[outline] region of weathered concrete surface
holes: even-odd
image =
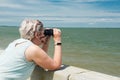
[[[78,74],[83,73],[88,71],[89,70],[82,69],[75,67],[71,66],[67,66],[66,68],[66,66],[62,69],[54,72],[53,80],[69,80],[69,77],[73,74]]]
[[[28,80],[52,80],[53,78],[54,71],[46,71],[38,66],[36,66],[31,76]]]
[[[28,80],[120,80],[120,78],[118,77],[113,76],[101,73],[88,70],[80,68],[79,68],[72,66],[63,66],[60,70],[54,71],[45,71],[39,67],[37,66],[34,71],[30,79]]]
[[[71,74],[71,75],[68,80],[120,80],[120,78],[108,75],[105,74],[92,71],[87,71],[89,72],[86,72],[78,74]]]

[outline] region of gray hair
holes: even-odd
[[[24,39],[32,40],[34,38],[34,34],[37,30],[38,33],[43,26],[43,23],[38,20],[23,20],[19,29],[20,34],[21,38],[26,38]]]

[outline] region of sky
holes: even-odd
[[[45,28],[46,27],[88,27],[86,28],[93,27],[98,27],[103,28],[101,27],[108,28],[120,28],[120,0],[0,0],[0,25],[3,26],[3,25],[8,26],[20,26],[22,20],[27,19],[37,19],[43,22]]]

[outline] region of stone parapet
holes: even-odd
[[[68,66],[64,65],[65,66],[62,66],[60,70],[52,71],[46,71],[37,66],[36,67],[32,75],[28,80],[120,80],[120,78],[118,77],[113,76],[97,72],[84,69],[72,66]]]

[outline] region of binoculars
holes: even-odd
[[[47,36],[53,36],[53,29],[45,29],[44,31],[44,35]]]

